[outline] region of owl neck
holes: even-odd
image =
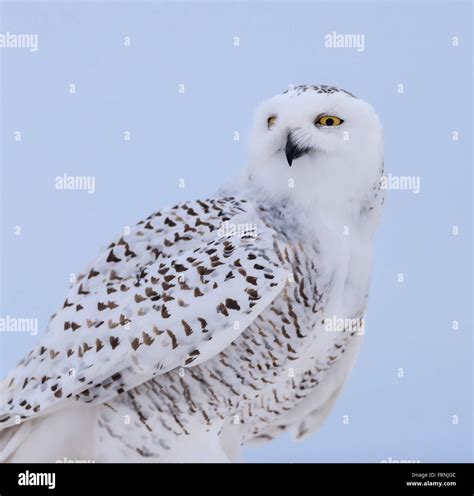
[[[292,187],[285,183],[282,187],[270,178],[264,181],[245,171],[220,190],[225,194],[245,198],[267,209],[274,210],[276,215],[286,219],[288,223],[298,224],[301,228],[309,234],[313,231],[334,231],[337,237],[340,232],[344,236],[366,238],[371,238],[378,224],[383,200],[381,192],[372,188],[367,194],[349,197],[343,188],[331,190],[327,188],[318,189],[314,184],[307,187],[301,183]]]

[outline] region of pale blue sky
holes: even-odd
[[[373,462],[384,460],[472,461],[472,176],[472,92],[471,4],[449,2],[319,3],[279,2],[258,3],[140,2],[105,3],[3,3],[0,32],[38,33],[40,50],[0,49],[3,64],[1,88],[2,218],[2,316],[36,317],[41,330],[64,298],[70,272],[77,272],[121,229],[162,206],[210,194],[245,162],[246,136],[256,103],[294,83],[337,84],[372,103],[381,117],[385,132],[387,173],[421,177],[421,192],[390,191],[377,241],[365,341],[357,365],[335,409],[319,433],[303,443],[291,443],[286,435],[265,447],[245,450],[246,461]],[[0,375],[4,375],[39,338],[25,334],[1,333]],[[55,177],[64,174],[95,175],[96,193],[56,191]],[[324,35],[333,32],[365,35],[365,51],[324,48]],[[122,140],[125,130],[131,131],[131,142]],[[131,47],[123,47],[124,36],[131,37]],[[186,178],[186,188],[178,189],[179,178]],[[76,94],[68,93],[70,83],[76,84]],[[15,141],[15,131],[22,131],[22,141]],[[452,330],[452,320],[459,321],[459,331]],[[452,235],[452,226],[459,226],[459,235]],[[397,282],[398,273],[404,273],[404,283]],[[459,46],[453,46],[452,36],[459,37]],[[234,141],[234,131],[240,132],[241,141]],[[21,236],[15,236],[15,226],[21,226]],[[177,90],[184,83],[185,95]]]

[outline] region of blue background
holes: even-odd
[[[319,2],[131,3],[2,3],[1,32],[39,33],[39,52],[2,48],[1,171],[2,201],[2,316],[38,317],[41,330],[63,301],[71,273],[76,273],[117,233],[158,208],[182,200],[210,195],[245,163],[247,134],[255,106],[263,99],[283,90],[290,84],[314,83],[339,85],[372,103],[381,117],[385,129],[386,171],[398,175],[421,176],[421,192],[389,191],[382,225],[378,234],[365,341],[353,373],[337,405],[319,433],[302,443],[292,443],[287,435],[261,448],[245,449],[245,461],[376,462],[383,460],[472,461],[472,235],[472,47],[472,9],[470,3],[323,3]],[[27,334],[1,333],[1,376],[5,375],[38,338]],[[324,34],[332,32],[365,34],[365,51],[324,48]],[[96,176],[96,193],[55,190],[55,177],[63,174]],[[14,141],[15,130],[22,132],[22,141]],[[124,47],[124,36],[131,37],[131,47]],[[459,47],[452,46],[452,36],[459,36]],[[76,84],[76,94],[69,94],[69,83]],[[132,134],[129,142],[122,140],[126,130]],[[20,237],[14,234],[15,225],[23,228]],[[186,188],[178,188],[180,177],[186,180]],[[459,141],[452,141],[452,131],[459,132]],[[452,235],[452,226],[459,226],[459,236]],[[452,330],[452,320],[459,321],[459,330]],[[234,131],[240,132],[241,141],[234,141]],[[404,273],[404,283],[398,282],[398,273]],[[184,83],[185,95],[177,90]]]

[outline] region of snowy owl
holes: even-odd
[[[373,239],[384,201],[379,182],[383,171],[383,138],[381,124],[372,106],[348,92],[331,86],[299,86],[264,101],[257,109],[249,146],[248,163],[241,175],[210,198],[186,202],[153,213],[104,249],[71,287],[61,309],[53,315],[38,344],[0,384],[0,460],[42,462],[70,459],[116,462],[212,462],[239,461],[241,446],[267,441],[290,429],[298,439],[314,433],[329,413],[353,366],[363,335],[371,266]]]

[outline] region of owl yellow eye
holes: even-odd
[[[316,122],[316,124],[319,124],[323,126],[329,126],[327,127],[337,126],[341,125],[344,121],[338,117],[329,115],[324,115],[326,116],[321,116]]]
[[[277,116],[270,116],[269,118],[268,116],[267,123],[268,129],[269,129],[275,124],[277,120]]]

